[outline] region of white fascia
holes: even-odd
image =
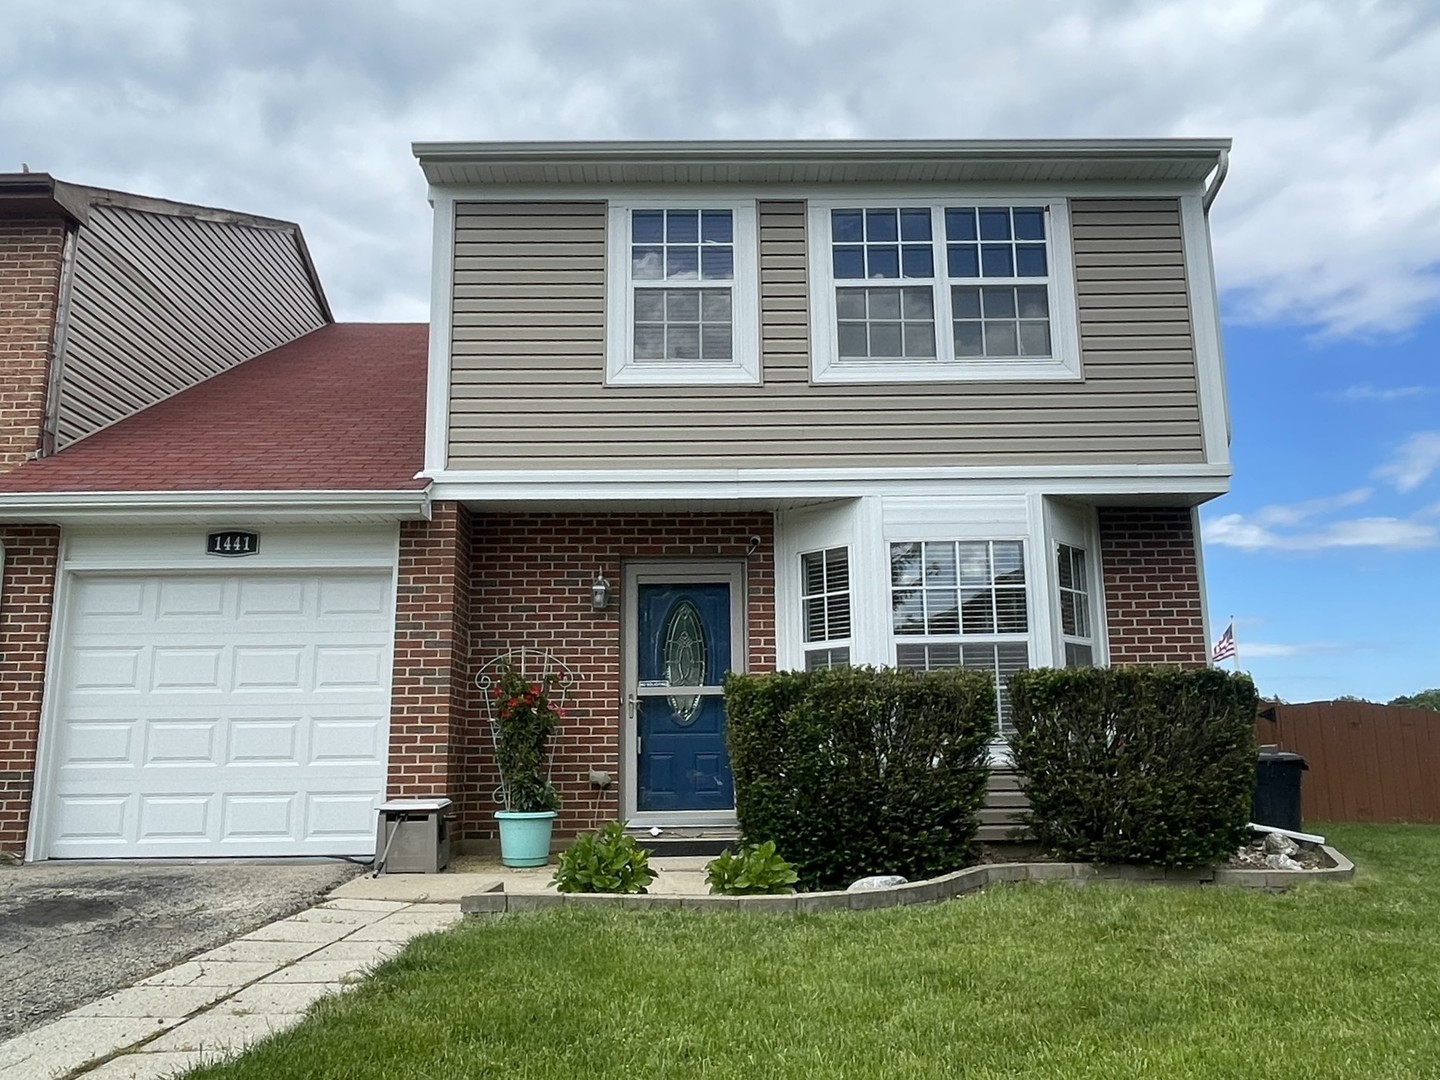
[[[1183,243],[1197,372],[1203,443],[1207,463],[1229,466],[1230,427],[1222,337],[1208,219],[1204,211],[1200,194],[1180,198]]]
[[[430,320],[427,371],[427,396],[424,462],[426,470],[444,469],[448,461],[449,416],[451,376],[451,326],[453,313],[454,273],[455,198],[446,188],[431,188],[430,195],[433,213]]]
[[[1104,496],[1187,496],[1199,503],[1227,492],[1231,471],[1229,465],[1199,463],[1178,465],[1007,466],[893,469],[761,468],[698,470],[534,470],[444,471],[425,474],[433,482],[429,493],[434,501],[497,501],[538,504],[546,501],[627,502],[651,500],[748,500],[819,499],[881,495],[929,495],[965,493],[1028,494],[1038,490],[1051,495]]]
[[[375,521],[429,520],[431,499],[429,490],[403,491],[292,490],[288,491],[236,491],[18,493],[0,494],[0,523],[104,524],[142,519],[159,524],[168,521],[192,521],[203,517],[262,518],[272,521],[370,520]]]
[[[1189,180],[1101,181],[1045,181],[1041,182],[1009,181],[838,183],[827,184],[793,181],[770,183],[689,182],[647,183],[513,183],[493,184],[443,183],[430,186],[430,199],[437,204],[443,199],[451,203],[523,201],[643,201],[695,197],[699,191],[708,199],[801,201],[833,197],[842,190],[845,198],[863,200],[904,197],[931,198],[941,195],[962,194],[976,198],[1012,199],[1022,194],[1025,199],[1049,201],[1079,198],[1183,197],[1203,195],[1203,185]]]

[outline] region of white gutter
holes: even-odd
[[[414,142],[411,152],[422,161],[531,161],[563,162],[689,161],[828,161],[956,159],[996,160],[1042,158],[1048,159],[1143,158],[1210,160],[1230,149],[1231,140],[1223,138],[1158,138],[1154,139],[915,140],[731,140]]]
[[[342,490],[118,492],[0,493],[0,522],[13,523],[91,524],[143,518],[157,521],[262,517],[269,520],[322,521],[327,519],[428,520],[430,516],[430,492],[426,489],[411,491],[350,491]]]
[[[1222,149],[1219,153],[1217,165],[1202,198],[1202,208],[1207,215],[1219,192],[1228,174],[1229,160],[1229,154],[1228,149]]]
[[[1053,166],[1087,169],[1091,179],[1164,179],[1198,183],[1211,173],[1232,143],[1218,139],[966,140],[761,140],[414,142],[411,149],[432,184],[457,182],[442,172],[468,168],[481,170],[497,184],[594,182],[596,171],[618,170],[630,183],[649,178],[659,169],[669,183],[684,175],[711,182],[713,169],[790,170],[801,168],[866,172],[910,166],[933,168],[964,167],[981,172],[980,179],[1001,181],[1031,176],[1037,167]]]

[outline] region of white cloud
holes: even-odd
[[[1309,531],[1284,533],[1241,514],[1226,514],[1204,524],[1202,534],[1205,543],[1251,551],[1269,550],[1314,551],[1341,548],[1373,548],[1397,550],[1423,549],[1440,545],[1440,527],[1419,522],[1392,517],[1361,518],[1319,525]]]
[[[1440,466],[1440,431],[1415,433],[1401,445],[1391,460],[1374,470],[1375,477],[1389,481],[1400,493],[1410,492],[1425,482]]]
[[[1411,398],[1431,395],[1440,392],[1440,387],[1414,386],[1379,388],[1364,384],[1349,387],[1334,396],[1337,400],[1355,402],[1373,401],[1378,402],[1389,402]]]
[[[423,181],[407,149],[412,139],[798,137],[1235,136],[1234,167],[1212,214],[1218,269],[1230,316],[1306,324],[1333,335],[1405,331],[1440,303],[1440,161],[1426,149],[1440,145],[1440,97],[1432,87],[1440,49],[1440,8],[1426,0],[1350,6],[1311,0],[1115,0],[1087,5],[1061,0],[1009,5],[951,0],[831,0],[821,18],[809,0],[677,0],[660,6],[632,0],[567,0],[521,5],[369,0],[254,0],[242,5],[191,5],[172,0],[73,0],[65,4],[12,4],[0,42],[0,170],[27,162],[64,178],[295,219],[303,225],[338,314],[347,319],[426,313],[429,233]],[[956,62],[956,41],[983,42]]]
[[[1266,506],[1255,512],[1253,519],[1256,524],[1263,526],[1296,526],[1323,514],[1361,504],[1369,500],[1373,493],[1371,488],[1359,488],[1351,491],[1328,497],[1323,497],[1292,504]]]
[[[1294,656],[1333,653],[1345,653],[1372,650],[1372,646],[1330,642],[1288,643],[1266,643],[1244,642],[1241,647],[1242,654],[1248,658],[1290,657]]]

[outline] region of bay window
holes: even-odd
[[[850,666],[851,608],[849,550],[845,547],[802,553],[800,578],[805,669]]]
[[[956,666],[988,671],[995,680],[997,713],[1002,733],[1009,731],[1009,703],[1004,681],[1012,672],[1030,667],[1030,631],[1023,541],[1017,540],[895,542],[890,547],[892,625],[897,666],[923,671]]]

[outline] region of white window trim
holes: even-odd
[[[812,367],[811,376],[814,383],[867,383],[967,381],[1076,381],[1082,379],[1070,224],[1067,199],[1028,197],[1020,193],[1011,198],[977,197],[960,194],[911,198],[899,193],[883,198],[812,199],[808,206]],[[830,220],[831,210],[852,208],[861,204],[929,207],[940,231],[931,230],[935,263],[935,308],[937,359],[921,361],[842,361],[838,356]],[[1047,247],[1052,359],[954,358],[949,278],[945,272],[943,216],[933,211],[956,205],[989,206],[1042,205],[1048,208]],[[872,282],[903,287],[906,278]]]
[[[653,199],[613,200],[608,205],[608,236],[606,316],[606,381],[608,385],[643,386],[760,385],[759,284],[758,236],[756,202],[752,199],[679,199],[659,197]],[[732,290],[732,359],[727,361],[634,361],[633,356],[633,283],[630,276],[630,215],[633,210],[712,209],[733,211],[734,275]],[[704,287],[704,282],[697,279],[696,288]]]

